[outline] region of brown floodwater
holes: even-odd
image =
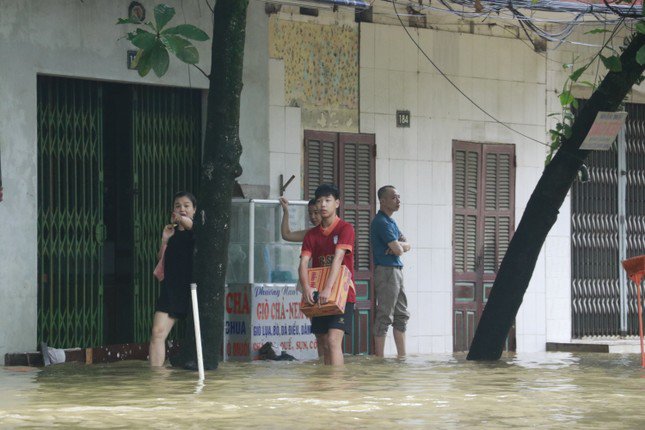
[[[0,367],[0,428],[47,427],[76,428],[175,428],[340,429],[344,428],[503,429],[507,428],[628,429],[645,428],[645,374],[637,355],[544,353],[506,356],[494,363],[468,363],[463,355],[435,356],[410,356],[404,359],[377,359],[373,357],[348,357],[344,368],[331,368],[312,362],[277,362],[221,363],[219,370],[207,372],[205,384],[198,384],[197,373],[167,368],[152,371],[145,362],[130,361],[100,365],[64,364],[38,369]]]

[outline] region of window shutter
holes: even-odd
[[[304,187],[305,199],[310,199],[314,197],[315,191],[318,186],[323,183],[332,183],[338,185],[337,164],[338,157],[337,153],[338,141],[338,134],[329,132],[311,131],[305,130],[305,170]]]
[[[340,167],[341,188],[344,192],[343,199],[343,218],[355,227],[355,271],[371,271],[371,250],[369,228],[374,212],[373,206],[370,202],[374,201],[375,176],[374,161],[374,136],[344,133],[339,136],[341,154]]]
[[[468,148],[462,148],[454,150],[454,208],[455,212],[454,221],[454,266],[456,272],[474,272],[476,268],[477,248],[477,193],[479,178],[479,148],[473,146],[472,150]]]
[[[484,180],[484,208],[486,214],[484,218],[484,244],[483,257],[484,271],[488,273],[496,273],[510,241],[511,224],[512,214],[510,213],[512,193],[511,173],[513,169],[513,156],[508,152],[504,152],[504,146],[494,145],[494,149],[486,146],[484,153]]]

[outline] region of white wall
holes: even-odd
[[[269,162],[270,166],[269,181],[271,198],[277,198],[280,194],[280,187],[279,178],[282,173],[285,183],[294,174],[295,178],[286,189],[284,195],[288,200],[298,200],[302,198],[303,130],[301,123],[301,108],[287,106],[285,100],[285,72],[283,60],[275,59],[269,59],[269,144]]]
[[[264,11],[264,2],[250,1],[248,6],[246,32],[243,78],[243,85],[240,104],[240,138],[243,148],[240,162],[243,168],[243,173],[238,179],[239,183],[243,184],[267,186],[269,179],[269,135],[268,112],[269,82],[269,57],[267,37],[268,33],[268,18]],[[253,197],[267,197],[255,194]],[[199,0],[196,4],[202,4]]]
[[[132,48],[128,41],[121,38],[128,27],[114,25],[118,17],[126,17],[130,1],[72,0],[0,0],[0,111],[0,146],[5,200],[0,205],[0,360],[5,353],[32,350],[36,348],[37,236],[37,158],[36,83],[38,74],[46,74],[132,83],[207,88],[208,82],[200,73],[173,58],[166,77],[158,78],[152,73],[141,79],[136,71],[126,69],[126,51]],[[259,43],[267,35],[262,3],[250,2],[248,38],[244,77],[246,81],[242,96],[242,138],[245,149],[243,164],[246,181],[265,183],[268,175],[267,157],[256,156],[261,151],[267,152],[268,129],[266,123],[267,89],[266,44]],[[195,24],[210,33],[212,28],[212,16],[204,2],[182,3],[176,0],[165,2],[176,8],[177,15],[172,22],[186,22]],[[210,42],[196,43],[200,53],[200,67],[210,71]],[[153,18],[153,8],[159,2],[143,0],[148,19]]]
[[[514,144],[517,158],[516,183],[516,221],[520,218],[527,200],[542,171],[545,153],[543,146],[508,130],[484,115],[454,89],[430,64],[400,27],[361,23],[360,132],[376,134],[377,151],[376,176],[377,188],[387,183],[396,186],[402,195],[403,207],[394,217],[413,245],[413,250],[404,256],[406,288],[412,315],[409,327],[407,346],[410,353],[452,353],[452,168],[451,155],[453,139],[480,142]],[[470,34],[414,29],[411,34],[433,61],[467,94],[492,115],[528,136],[544,142],[545,124],[546,71],[544,59],[519,40]],[[545,258],[540,257],[517,322],[518,351],[545,349]],[[411,128],[396,128],[395,113],[397,109],[411,110]],[[394,353],[393,341],[389,335],[386,352]]]

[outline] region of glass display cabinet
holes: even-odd
[[[300,311],[301,295],[297,288],[298,269],[301,244],[282,240],[280,230],[283,212],[278,200],[234,199],[232,203],[231,229],[229,247],[225,307],[224,360],[243,361],[256,359],[261,346],[268,341],[299,360],[316,359],[317,353],[315,337],[311,333],[311,322]],[[291,231],[303,230],[311,227],[307,217],[307,201],[294,201],[289,204],[289,224]]]

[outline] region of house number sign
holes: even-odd
[[[399,127],[410,127],[410,111],[397,110],[396,113],[396,126]]]

